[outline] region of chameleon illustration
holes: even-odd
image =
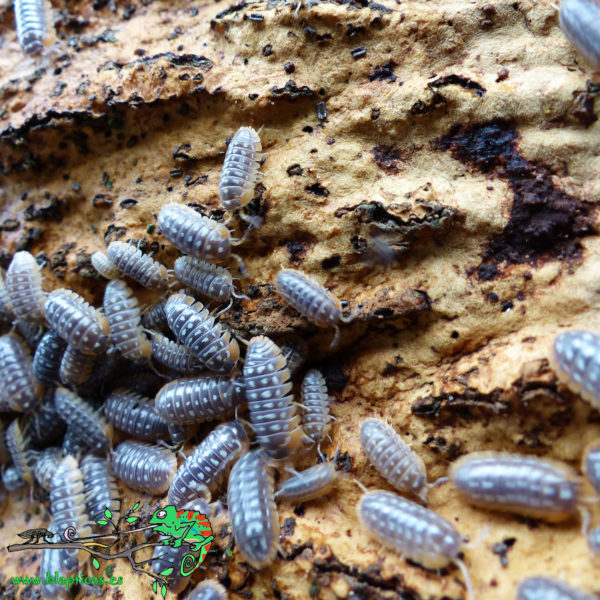
[[[40,539],[47,542],[47,538],[52,538],[55,534],[47,529],[43,528],[39,528],[35,529],[29,529],[17,534],[18,536],[27,540],[25,543],[39,543]]]

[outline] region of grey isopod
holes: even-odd
[[[168,433],[167,424],[158,413],[153,402],[149,399],[124,389],[114,391],[106,400],[104,406],[104,413],[108,421],[113,424],[116,429],[123,431],[141,440],[154,442],[166,438]]]
[[[168,368],[183,374],[192,374],[199,371],[203,368],[203,364],[188,348],[169,339],[165,336],[156,332],[152,332],[151,339],[151,345],[152,357],[157,361]]]
[[[67,344],[60,363],[59,374],[60,381],[64,384],[80,385],[88,380],[92,373],[96,360],[97,356],[82,353],[74,345]]]
[[[557,522],[570,518],[578,511],[579,487],[576,473],[567,466],[533,457],[495,452],[477,452],[463,456],[450,466],[449,477],[470,503],[480,507],[526,515],[543,519],[549,522]]]
[[[5,439],[7,449],[13,462],[14,467],[21,478],[28,484],[32,483],[34,478],[33,469],[39,454],[38,452],[30,448],[30,441],[28,437],[21,428],[18,419],[14,419],[7,428]]]
[[[91,262],[96,271],[103,277],[110,280],[118,277],[120,273],[119,269],[115,265],[112,261],[104,252],[96,251],[91,256]]]
[[[58,447],[50,447],[41,451],[34,465],[33,471],[35,479],[41,487],[47,491],[50,491],[51,485],[51,480],[54,473],[58,467],[62,459],[62,450]]]
[[[87,443],[81,439],[75,425],[68,426],[63,439],[62,448],[62,452],[63,456],[72,456],[78,459],[88,448]]]
[[[186,426],[182,425],[168,424],[168,430],[171,441],[175,446],[179,446],[183,444],[193,437],[196,433],[198,428],[197,424],[188,425]]]
[[[255,186],[259,176],[259,164],[262,158],[262,145],[258,133],[251,127],[240,127],[232,138],[227,148],[219,183],[219,195],[223,208],[227,211],[232,211],[240,208],[250,202],[253,196]]]
[[[268,458],[261,449],[244,454],[233,467],[228,481],[228,505],[231,517],[232,530],[236,545],[245,560],[256,569],[268,566],[274,559],[278,548],[279,528],[279,519],[274,500],[272,471],[268,463]]]
[[[92,455],[86,455],[81,461],[81,469],[83,476],[84,489],[86,498],[87,511],[93,523],[98,520],[105,519],[105,509],[108,508],[112,514],[112,520],[115,524],[119,519],[121,503],[115,477],[108,459]]]
[[[539,576],[525,579],[519,585],[517,592],[517,600],[599,600],[596,595],[581,592],[562,582],[549,577]]]
[[[14,466],[10,466],[2,471],[2,483],[8,492],[11,493],[15,492],[21,489],[27,485],[27,483],[21,476],[18,471]]]
[[[167,449],[146,443],[127,440],[118,445],[114,452],[113,463],[113,469],[116,476],[132,488],[147,492],[154,495],[161,495],[165,493],[170,485],[177,467],[177,461],[174,453]]]
[[[212,580],[205,580],[200,583],[190,592],[186,598],[186,600],[228,600],[227,590],[219,583]]]
[[[600,492],[600,445],[597,445],[590,448],[587,452],[584,461],[583,469],[585,473],[597,492]]]
[[[149,256],[143,254],[141,250],[133,245],[123,242],[115,241],[110,243],[107,249],[108,255],[110,259],[119,271],[127,275],[144,287],[151,288],[166,289],[168,281],[168,273],[166,267]]]
[[[177,248],[186,254],[211,262],[221,262],[227,259],[231,252],[231,235],[226,226],[200,214],[187,206],[173,203],[163,206],[158,216],[158,221],[162,234]]]
[[[562,0],[559,12],[559,20],[561,28],[569,40],[586,58],[596,68],[600,68],[600,4],[595,0]]]
[[[141,316],[138,302],[131,289],[125,282],[119,279],[113,279],[106,285],[103,304],[105,314],[109,324],[111,340],[116,349],[126,358],[134,362],[140,362],[150,359],[152,351],[150,340],[145,336],[141,323]]]
[[[44,334],[35,351],[33,359],[33,372],[37,380],[47,385],[53,385],[58,379],[61,360],[67,344],[56,332],[49,330]]]
[[[43,40],[47,36],[48,18],[46,13],[48,8],[45,0],[14,0],[14,8],[16,25],[19,42],[24,52],[28,55],[33,55],[41,52],[43,48]]]
[[[425,466],[422,459],[417,455],[410,448],[395,431],[391,426],[377,419],[366,419],[361,426],[360,434],[361,444],[371,464],[378,470],[381,475],[400,491],[420,497],[426,503],[428,488]]]
[[[44,304],[46,297],[42,284],[41,268],[33,256],[26,250],[15,253],[6,273],[6,287],[10,303],[17,318],[27,323],[42,324],[44,320]]]
[[[195,301],[192,297],[180,294],[174,294],[168,300],[165,308],[170,328],[180,341],[184,344],[211,370],[221,374],[229,374],[236,365],[239,357],[239,347],[237,341],[215,321],[203,304]]]
[[[164,420],[170,423],[182,425],[207,421],[222,418],[232,413],[235,408],[243,399],[243,381],[239,378],[230,378],[215,376],[203,376],[203,377],[175,380],[165,385],[158,393],[155,400],[157,410]]]
[[[53,291],[49,294],[44,305],[47,320],[52,328],[66,341],[85,354],[102,354],[108,346],[108,323],[104,317],[81,297],[70,289],[62,288]]]
[[[327,462],[306,469],[288,478],[280,484],[279,488],[274,497],[294,502],[302,502],[322,497],[332,490],[337,478],[337,473],[334,464]]]
[[[243,369],[244,382],[252,426],[259,444],[272,459],[286,459],[297,450],[305,435],[300,424],[300,417],[297,413],[297,408],[293,401],[292,387],[289,370],[278,346],[267,337],[260,336],[250,339]]]
[[[305,433],[312,442],[319,444],[327,434],[330,428],[330,423],[331,417],[329,409],[330,401],[325,380],[321,372],[316,369],[311,369],[306,374],[303,380],[301,389],[302,421],[302,426]]]
[[[185,461],[175,474],[168,493],[168,503],[178,507],[195,498],[202,497],[209,501],[221,485],[230,469],[240,455],[248,450],[249,442],[245,431],[240,423],[234,421],[220,425],[210,432]]]
[[[142,315],[142,323],[145,329],[152,330],[169,331],[169,328],[165,310],[166,300],[163,300],[156,304],[149,307]]]
[[[47,583],[47,573],[54,574],[63,570],[61,563],[61,552],[51,548],[44,548],[42,552],[39,575],[40,580],[44,582],[44,598],[52,600],[57,599],[66,600],[70,600],[71,596],[66,586],[59,583]],[[58,528],[52,521],[46,528],[54,534],[59,534]]]
[[[15,315],[12,306],[11,307],[8,291],[6,287],[5,278],[5,273],[4,269],[0,268],[0,323],[11,323],[15,319]]]

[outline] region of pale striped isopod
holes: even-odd
[[[107,334],[109,333],[108,323],[104,317],[81,297],[70,289],[62,288],[51,292],[45,302],[45,308],[46,318],[53,329],[66,341],[85,354],[102,354],[107,348],[109,339]]]
[[[594,527],[589,533],[587,538],[589,547],[596,555],[600,555],[600,527]]]
[[[14,8],[16,25],[19,42],[24,52],[28,55],[33,55],[41,52],[43,48],[43,40],[47,35],[48,19],[47,10],[48,6],[45,0],[14,0]]]
[[[5,282],[5,274],[4,270],[0,267],[0,323],[10,323],[15,319],[15,315],[11,305],[8,293]]]
[[[15,253],[6,273],[6,287],[10,303],[17,318],[32,324],[42,324],[44,319],[44,304],[46,297],[42,284],[41,268],[33,256],[26,250]]]
[[[151,330],[169,331],[169,328],[165,310],[166,300],[163,301],[151,306],[142,314],[142,323],[145,328]]]
[[[45,393],[43,402],[39,408],[28,416],[28,430],[33,443],[42,447],[46,446],[50,443],[62,438],[66,429],[66,425],[56,410],[54,403],[54,389],[50,388]]]
[[[597,492],[600,492],[600,444],[589,449],[584,460],[584,471],[585,473]]]
[[[110,259],[119,271],[127,275],[144,287],[163,289],[167,287],[168,279],[168,275],[166,267],[149,256],[143,254],[141,250],[133,245],[124,242],[114,241],[109,244],[107,251]]]
[[[517,592],[517,600],[598,600],[598,596],[579,591],[560,581],[544,576],[538,576],[525,579],[519,585]]]
[[[104,406],[104,413],[108,421],[113,424],[116,429],[123,431],[139,439],[147,441],[156,441],[166,438],[168,433],[167,424],[158,413],[153,403],[150,399],[120,388],[113,392],[106,400]]]
[[[182,256],[175,261],[174,268],[175,274],[178,280],[189,287],[195,292],[213,300],[224,303],[229,301],[234,294],[233,278],[229,271],[223,267],[212,264],[190,256]]]
[[[361,426],[360,437],[362,446],[370,462],[379,472],[385,478],[398,490],[406,493],[410,493],[426,501],[428,487],[423,460],[417,455],[410,448],[394,430],[391,426],[377,419],[366,419]]]
[[[184,253],[211,262],[221,262],[227,259],[231,252],[231,235],[226,226],[200,214],[185,205],[170,203],[163,207],[158,216],[158,222],[162,233],[173,245]]]
[[[228,484],[228,506],[230,511],[232,531],[237,547],[245,560],[256,569],[268,566],[274,559],[278,548],[279,528],[279,520],[273,493],[274,485],[272,471],[268,464],[268,457],[260,450],[245,453],[232,468]]]
[[[35,408],[41,401],[42,388],[35,378],[33,372],[32,360],[27,349],[22,341],[13,335],[0,336],[0,379],[2,383],[0,391],[0,411],[11,410],[19,412],[28,412]]]
[[[449,477],[468,501],[476,506],[540,518],[550,522],[558,522],[569,518],[578,511],[579,485],[575,472],[567,466],[533,457],[495,452],[476,452],[462,457],[450,466]]]
[[[93,523],[101,519],[106,520],[105,511],[108,507],[112,514],[111,520],[116,524],[119,519],[121,502],[114,474],[108,459],[92,455],[86,455],[81,461],[81,469],[83,476],[84,488],[86,500],[87,511]]]
[[[103,304],[105,314],[109,324],[111,340],[116,349],[127,359],[136,362],[140,362],[149,359],[152,353],[150,341],[146,337],[142,329],[140,310],[138,302],[131,289],[125,282],[119,279],[113,279],[106,285]]]
[[[170,340],[165,336],[159,333],[153,332],[151,336],[151,343],[152,357],[157,361],[168,368],[183,374],[191,374],[200,370],[204,366],[200,361],[187,347]]]
[[[240,377],[232,379],[216,376],[204,376],[204,377],[176,380],[165,385],[158,393],[155,400],[157,410],[164,420],[170,423],[183,425],[191,423],[199,423],[224,417],[231,413],[243,398],[243,381]]]
[[[248,440],[244,428],[236,420],[219,426],[209,433],[177,471],[169,489],[168,498],[168,503],[179,507],[184,503],[198,497],[203,497],[209,501],[213,493],[217,491],[233,464],[243,452],[248,450]]]
[[[114,452],[113,463],[113,470],[116,476],[132,488],[147,492],[154,495],[160,495],[166,492],[170,485],[177,467],[177,461],[175,455],[168,449],[146,443],[127,440],[118,445]]]
[[[205,580],[200,583],[190,592],[186,598],[186,600],[227,600],[228,596],[227,591],[220,583],[212,580]]]
[[[306,374],[303,380],[301,389],[302,421],[302,427],[309,439],[316,443],[320,443],[328,433],[330,426],[330,418],[329,407],[330,401],[325,380],[321,372],[315,369],[311,369]]]
[[[332,490],[337,477],[337,473],[334,465],[329,462],[316,465],[289,477],[281,483],[274,497],[294,502],[303,502],[324,496]]]
[[[600,4],[595,0],[561,0],[559,15],[560,26],[567,38],[590,63],[596,68],[600,68]]]
[[[91,263],[95,270],[103,277],[110,280],[118,277],[120,273],[119,269],[114,264],[108,256],[103,251],[96,251],[91,256]]]
[[[14,466],[10,466],[2,471],[2,482],[4,486],[9,493],[15,492],[21,489],[27,485],[27,483],[21,476],[18,471]]]
[[[295,452],[305,435],[300,424],[300,417],[297,413],[297,408],[293,401],[292,387],[289,370],[278,346],[267,337],[261,336],[250,339],[243,369],[244,382],[252,426],[259,444],[272,459],[285,459]]]
[[[96,356],[88,354],[84,354],[71,344],[68,343],[61,360],[59,371],[59,376],[60,380],[63,384],[80,385],[85,382],[90,378],[96,362]]]
[[[229,212],[240,208],[252,200],[255,186],[259,176],[259,164],[262,158],[262,145],[258,133],[251,127],[240,127],[232,138],[227,148],[219,183],[219,195],[223,208]]]
[[[33,469],[39,454],[38,452],[30,448],[30,440],[21,427],[18,420],[14,419],[8,427],[6,431],[5,441],[7,449],[13,462],[13,466],[17,471],[20,477],[28,484],[32,483],[34,476]]]
[[[62,459],[62,450],[58,447],[50,447],[41,451],[34,465],[33,471],[35,479],[41,487],[47,491],[50,491],[51,483],[51,479]]]
[[[58,380],[60,363],[67,344],[56,332],[50,330],[44,334],[35,351],[33,359],[33,372],[36,378],[41,382],[48,385],[52,385]]]
[[[229,374],[236,365],[239,357],[239,347],[237,341],[215,321],[203,304],[195,301],[189,296],[174,294],[168,300],[166,306],[166,313],[170,327],[180,341],[188,347],[203,363],[206,367],[218,373]]]
[[[101,452],[107,450],[110,443],[109,439],[111,435],[112,428],[99,413],[95,411],[89,404],[72,392],[62,387],[58,387],[55,391],[55,406],[61,417],[68,423],[76,423],[76,428],[72,432],[93,450]]]

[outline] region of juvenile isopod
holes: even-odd
[[[14,465],[20,477],[28,484],[32,483],[34,477],[33,470],[35,464],[38,458],[39,453],[30,448],[30,439],[23,431],[17,419],[11,422],[6,431],[6,446]]]
[[[116,429],[123,431],[139,439],[147,441],[156,441],[166,438],[168,433],[167,424],[158,413],[153,402],[149,399],[123,389],[113,392],[106,400],[104,406],[104,413],[108,421],[113,424]]]
[[[130,277],[144,287],[163,289],[167,287],[168,279],[168,273],[166,267],[156,261],[152,257],[143,254],[141,250],[133,245],[123,242],[115,241],[110,243],[107,249],[109,258],[120,272]]]
[[[243,369],[244,382],[252,426],[258,443],[272,459],[285,459],[296,451],[305,435],[300,424],[300,417],[297,413],[297,408],[293,401],[292,387],[289,370],[278,346],[267,337],[261,336],[250,339]]]
[[[517,600],[598,600],[597,596],[593,594],[588,594],[575,589],[568,585],[560,581],[547,577],[539,576],[525,579],[519,585],[517,592]]]
[[[370,462],[379,472],[385,478],[399,491],[412,494],[419,497],[426,503],[428,488],[424,461],[417,455],[410,448],[394,430],[391,426],[377,419],[368,419],[362,422],[360,433],[361,444]]]
[[[178,507],[195,498],[202,497],[210,502],[212,494],[216,492],[223,482],[231,467],[243,452],[247,452],[249,444],[245,430],[238,422],[234,421],[219,426],[209,433],[177,471],[169,489],[168,498],[168,503]]]
[[[231,517],[232,530],[236,545],[245,560],[256,569],[268,566],[274,559],[278,548],[279,528],[279,519],[274,500],[274,485],[272,471],[268,464],[268,457],[260,450],[245,453],[232,468],[228,484],[228,505]]]
[[[95,451],[102,452],[108,449],[110,442],[112,428],[99,413],[95,411],[89,404],[72,392],[62,387],[58,387],[55,391],[55,407],[63,419],[68,423],[76,423],[76,429],[72,432]]]
[[[53,329],[66,341],[85,354],[102,354],[108,347],[108,323],[104,317],[81,297],[70,289],[62,288],[51,292],[45,302],[45,308],[46,318]]]
[[[86,498],[87,511],[93,523],[97,521],[105,518],[105,511],[107,508],[111,511],[114,524],[119,520],[121,502],[114,474],[108,459],[99,457],[94,455],[86,455],[81,461],[81,469],[83,476],[84,489]]]
[[[235,408],[243,399],[243,382],[240,377],[231,379],[217,376],[204,376],[195,378],[176,380],[165,385],[158,393],[155,400],[157,410],[164,420],[170,423],[183,425],[191,423],[197,423],[222,418],[232,413]]]
[[[189,296],[174,294],[169,299],[166,306],[166,313],[170,328],[181,342],[191,350],[203,363],[209,369],[221,374],[229,374],[236,365],[239,357],[239,347],[237,341],[215,321],[203,304],[195,301]]]
[[[335,346],[339,338],[339,322],[349,323],[355,316],[343,317],[340,300],[315,281],[299,271],[292,269],[282,269],[277,276],[277,288],[279,293],[285,301],[297,310],[310,321],[321,327],[334,327],[336,332],[330,346]]]
[[[173,245],[184,253],[209,262],[222,262],[228,258],[231,252],[231,234],[225,225],[202,215],[185,205],[170,203],[163,207],[158,216],[158,222],[162,233]]]
[[[597,445],[590,448],[587,453],[584,460],[583,470],[594,487],[600,494],[600,445]]]
[[[128,285],[120,279],[113,279],[106,285],[103,304],[105,314],[109,324],[111,340],[116,349],[126,358],[134,362],[141,362],[150,358],[152,353],[150,340],[148,340],[143,331],[140,310],[137,299]]]
[[[83,353],[71,344],[68,343],[62,357],[59,369],[59,375],[60,381],[64,384],[70,384],[75,386],[80,385],[88,380],[92,373],[97,357],[93,355]]]
[[[159,333],[153,332],[151,336],[151,343],[152,357],[158,362],[172,370],[185,374],[191,374],[197,372],[202,369],[203,365],[201,361],[186,347],[171,340]]]
[[[319,464],[304,470],[291,476],[281,483],[278,490],[274,498],[287,500],[293,502],[302,502],[322,497],[328,493],[333,489],[337,476],[336,468],[333,464],[328,462]]]
[[[174,453],[165,448],[146,443],[127,440],[118,445],[114,452],[113,463],[113,470],[116,476],[132,488],[147,492],[153,495],[163,495],[169,487],[174,476],[177,466],[177,461]]]
[[[55,331],[50,330],[44,334],[35,351],[33,359],[33,371],[36,378],[41,382],[47,385],[52,385],[58,380],[60,363],[67,344]]]
[[[262,158],[262,145],[258,133],[251,127],[240,127],[232,138],[227,148],[219,183],[219,195],[223,208],[227,211],[232,211],[240,208],[252,200],[255,186],[259,176],[259,165]]]
[[[11,334],[0,336],[0,379],[2,383],[0,391],[0,411],[13,410],[19,412],[29,412],[41,403],[42,388],[34,376],[31,356],[24,344],[18,337]]]
[[[14,8],[16,25],[19,42],[24,52],[28,55],[32,55],[40,53],[43,48],[43,40],[47,37],[48,23],[49,18],[47,14],[48,5],[45,0],[14,0]]]
[[[319,444],[327,434],[330,428],[330,423],[331,417],[329,409],[330,401],[325,380],[321,372],[316,369],[311,369],[306,374],[303,380],[301,389],[302,421],[302,426],[305,433],[312,442]]]
[[[227,590],[219,583],[212,580],[205,580],[200,583],[190,592],[186,598],[186,600],[228,600]]]
[[[17,318],[31,324],[42,324],[44,320],[44,304],[46,297],[42,284],[41,268],[33,256],[26,250],[15,253],[6,273],[6,287],[10,303]]]
[[[462,457],[451,465],[449,476],[451,480],[470,503],[480,507],[525,515],[553,522],[565,520],[573,516],[578,510],[579,494],[579,484],[575,472],[568,466],[528,456],[494,452],[476,452]]]
[[[562,0],[559,13],[560,26],[568,39],[595,68],[600,68],[600,4],[595,0]]]
[[[47,491],[50,491],[52,477],[59,465],[62,459],[62,450],[58,447],[50,447],[41,451],[33,467],[33,471],[35,479],[41,487]]]
[[[103,277],[110,280],[118,277],[120,273],[119,269],[115,265],[112,261],[104,252],[96,251],[91,256],[91,262],[96,271]]]
[[[4,270],[0,267],[0,323],[11,323],[15,319],[15,315],[12,306],[11,306],[7,288],[5,282],[5,274]]]

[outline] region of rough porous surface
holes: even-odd
[[[234,598],[392,598],[433,600],[466,598],[460,572],[452,567],[438,574],[408,562],[373,539],[357,520],[356,505],[361,492],[353,477],[371,489],[391,489],[366,461],[359,442],[360,422],[369,416],[387,419],[427,464],[430,481],[445,474],[452,459],[476,450],[503,450],[564,460],[579,470],[585,447],[600,436],[600,414],[557,382],[547,360],[554,335],[568,327],[600,331],[600,241],[598,234],[600,131],[595,108],[600,79],[561,33],[551,0],[414,2],[371,1],[303,2],[295,16],[295,3],[241,0],[238,4],[156,0],[53,0],[57,42],[40,57],[26,58],[16,42],[11,1],[0,6],[0,266],[6,267],[16,250],[29,249],[44,264],[45,289],[68,286],[98,305],[104,288],[88,257],[114,240],[142,239],[141,247],[171,268],[178,253],[161,237],[155,219],[163,203],[180,201],[222,220],[217,187],[227,141],[241,125],[263,127],[264,177],[245,213],[264,217],[264,224],[236,248],[248,270],[241,286],[250,299],[237,302],[223,320],[243,336],[300,333],[309,343],[312,367],[322,367],[334,400],[331,439],[321,447],[346,473],[331,496],[296,507],[280,504],[281,555],[270,568],[257,572],[223,552],[231,540],[224,517],[204,573],[221,579]],[[478,544],[463,551],[479,599],[504,600],[513,597],[519,580],[531,575],[554,575],[588,591],[598,587],[596,568],[576,519],[557,526],[469,507],[449,483],[430,491],[428,505],[473,541],[488,527]],[[319,330],[281,302],[273,286],[280,266],[302,269],[344,300],[360,315],[343,329],[339,349],[329,349],[333,331]],[[17,531],[46,524],[24,495],[10,498],[1,533],[5,544]],[[13,555],[0,548],[2,597],[30,597],[12,587],[8,576],[32,573],[42,553]],[[115,573],[124,576],[123,597],[147,595],[148,581],[133,574],[126,563],[114,563]],[[120,485],[126,507],[145,497]],[[248,225],[237,215],[228,224],[238,238]],[[152,293],[135,288],[141,301],[150,301]],[[592,504],[593,524],[600,522],[600,510]],[[592,495],[591,485],[584,483],[583,496]],[[120,598],[113,588],[104,597]]]

